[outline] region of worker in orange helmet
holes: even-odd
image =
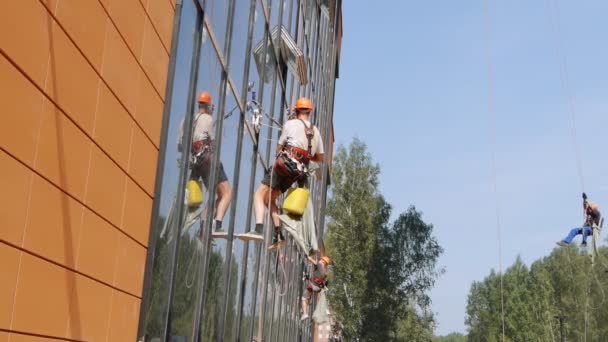
[[[213,107],[211,95],[208,92],[204,91],[199,94],[198,101],[198,111],[194,116],[191,150],[191,156],[190,169],[191,167],[190,179],[198,182],[200,178],[208,190],[212,162],[214,158],[214,148],[215,138],[213,114]],[[227,234],[222,228],[222,222],[231,201],[232,191],[221,161],[217,167],[218,175],[218,180],[216,190],[217,199],[215,202],[215,226],[212,236],[215,237],[226,238]],[[184,122],[183,119],[180,126],[178,142],[178,151],[182,153],[183,149],[182,142]]]
[[[313,110],[312,102],[306,97],[298,99],[294,107],[295,118],[287,121],[284,125],[277,147],[277,157],[271,170],[267,170],[266,174],[256,192],[254,198],[255,228],[246,233],[238,235],[240,239],[247,241],[252,240],[258,242],[264,241],[263,224],[265,208],[270,206],[274,230],[272,245],[270,246],[271,250],[279,248],[285,241],[280,224],[278,207],[275,202],[277,197],[286,191],[296,182],[301,186],[307,185],[307,175],[309,162],[322,162],[324,157],[323,141],[318,129],[310,121],[310,116]]]
[[[313,268],[311,276],[307,279],[308,281],[304,295],[302,298],[302,310],[303,314],[300,320],[304,320],[309,317],[308,312],[308,307],[313,293],[316,294],[323,290],[327,285],[327,268],[330,264],[330,258],[326,256],[321,256],[318,262],[314,263],[313,261]],[[310,261],[310,257],[308,260]]]
[[[556,243],[560,246],[566,246],[571,243],[575,236],[582,234],[583,236],[582,246],[586,247],[587,243],[586,242],[588,236],[592,235],[594,229],[598,229],[600,224],[601,218],[601,214],[599,210],[599,206],[596,204],[588,201],[587,196],[584,192],[583,195],[583,205],[585,216],[585,221],[582,227],[573,228],[565,239]]]

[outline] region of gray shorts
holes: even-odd
[[[286,192],[292,185],[292,184],[298,180],[291,177],[287,177],[279,175],[273,167],[270,172],[266,172],[262,181],[262,184],[269,186],[272,190],[278,190],[282,193]],[[270,176],[272,172],[272,177]]]
[[[190,175],[191,180],[198,180],[200,178],[207,189],[209,188],[209,180],[211,172],[212,157],[212,153],[208,153],[201,157],[201,158],[196,164],[192,165],[192,169]],[[222,163],[220,161],[218,169],[218,184],[224,181],[227,181],[228,179],[226,174]]]

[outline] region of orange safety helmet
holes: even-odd
[[[295,106],[294,107],[295,110],[303,109],[307,109],[311,111],[313,110],[312,102],[308,98],[304,97],[297,99]]]
[[[204,103],[210,105],[212,101],[211,95],[208,92],[204,91],[200,93],[198,99],[198,103]]]
[[[326,256],[322,256],[321,255],[320,260],[323,260],[327,266],[328,265],[330,264],[330,258]]]

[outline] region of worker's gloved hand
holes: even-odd
[[[582,195],[583,200],[587,200],[587,196],[585,192],[583,192]]]

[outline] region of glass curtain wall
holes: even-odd
[[[333,13],[337,13],[334,1],[289,0],[177,0],[175,22],[154,205],[138,336],[140,341],[313,341],[314,327],[311,321],[300,322],[304,274],[309,268],[306,258],[291,239],[279,252],[268,252],[272,222],[265,222],[266,244],[259,244],[237,240],[236,235],[250,230],[254,226],[253,196],[264,175],[273,164],[282,125],[287,119],[297,97],[310,96],[315,108],[312,120],[321,133],[327,152],[333,145],[329,138],[332,131],[336,57]],[[317,235],[322,243],[326,192],[330,182],[327,158],[310,183]],[[209,143],[202,146],[192,143],[201,133],[199,120],[203,120]],[[224,235],[213,235],[218,226],[224,231]],[[200,173],[202,164],[207,172]]]

